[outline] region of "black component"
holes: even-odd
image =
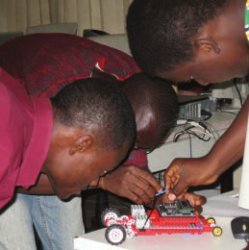
[[[239,217],[237,217],[232,220],[231,222],[231,226],[234,237],[234,238],[239,239],[244,239],[248,241],[249,239],[249,217],[243,216]]]
[[[109,35],[109,33],[101,30],[91,29],[86,29],[84,30],[83,31],[83,37],[87,38],[88,37],[98,36],[103,35]]]
[[[194,209],[187,200],[175,200],[174,202],[162,203],[158,204],[156,207],[161,217],[168,217],[173,216],[171,217],[178,216],[194,216]]]

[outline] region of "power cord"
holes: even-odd
[[[173,142],[177,142],[179,138],[183,135],[190,135],[194,136],[203,141],[208,141],[212,138],[214,137],[214,136],[207,126],[204,122],[199,122],[192,120],[178,120],[177,123],[177,125],[183,125],[183,129],[175,134],[173,140]]]
[[[192,136],[193,136],[205,142],[207,142],[212,138],[216,139],[214,134],[208,127],[204,122],[200,121],[199,122],[192,120],[178,120],[177,123],[177,125],[179,125],[183,126],[183,129],[175,134],[173,138],[173,142],[177,142],[181,136],[182,137],[184,135],[188,136],[189,140],[189,147],[190,153],[189,153],[191,158],[193,157],[192,146]]]
[[[144,224],[142,228],[142,230],[144,230],[147,223],[152,214],[154,209],[155,209],[156,202],[158,197],[154,197],[152,205],[152,207],[149,214],[148,214]]]
[[[243,102],[242,96],[239,89],[238,84],[239,79],[237,78],[236,77],[233,81],[234,86],[237,92],[240,102],[241,108],[243,104]]]

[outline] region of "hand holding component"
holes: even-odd
[[[101,182],[100,188],[102,188],[115,194],[120,196],[125,197],[133,201],[138,204],[145,204],[150,203],[155,195],[155,193],[162,189],[161,185],[159,183],[153,175],[153,174],[147,171],[133,165],[128,165],[124,166],[121,166],[106,175]]]

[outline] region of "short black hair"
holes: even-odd
[[[177,95],[173,87],[171,82],[157,77],[151,77],[143,73],[138,73],[127,79],[121,87],[122,91],[124,92],[132,106],[135,113],[140,107],[149,110],[153,113],[157,138],[157,145],[153,145],[153,148],[155,148],[162,144],[165,140],[170,131],[175,125],[178,117],[179,107],[178,102]],[[144,124],[144,126],[149,126],[149,124]]]
[[[153,75],[162,70],[167,71],[172,70],[177,65],[193,60],[194,56],[192,44],[192,39],[196,36],[198,29],[216,16],[228,0],[134,0],[130,6],[128,12],[126,25],[130,49],[134,58],[143,71]]]
[[[86,79],[78,80],[69,85],[65,86],[57,95],[51,98],[51,100],[54,112],[54,119],[67,126],[81,128],[85,128],[93,131],[103,147],[107,149],[115,149],[121,147],[125,141],[131,147],[135,137],[135,124],[134,113],[129,102],[125,96],[120,90],[117,85],[109,81],[93,78],[88,78]]]

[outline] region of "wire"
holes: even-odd
[[[204,121],[208,120],[212,117],[212,113],[205,110],[201,109],[201,118],[202,116]]]
[[[193,156],[192,145],[192,140],[190,134],[189,137],[189,146],[190,154],[190,158],[194,157]]]
[[[147,215],[147,217],[143,226],[142,229],[143,231],[145,228],[146,224],[151,216],[153,212],[153,211],[155,208],[156,202],[158,198],[158,196],[156,197],[154,197],[152,205],[152,209],[150,211],[149,215]]]
[[[180,138],[181,137],[185,135],[188,136],[189,142],[189,154],[191,158],[193,157],[192,140],[192,136],[193,136],[205,142],[208,142],[212,138],[216,141],[219,136],[218,131],[217,131],[211,126],[212,130],[208,128],[208,124],[204,121],[199,121],[199,122],[192,120],[178,120],[178,125],[182,124],[183,128],[181,131],[180,131],[174,134],[173,141],[173,142],[177,142]]]
[[[213,138],[216,142],[220,136],[219,132],[218,131],[215,127],[216,126],[212,126],[214,125],[208,122],[206,122],[206,126],[208,126],[210,132],[213,136]]]
[[[174,134],[173,142],[177,142],[179,138],[183,135],[192,135],[198,138],[199,139],[207,142],[208,141],[212,138],[214,137],[213,133],[209,130],[207,126],[203,123],[202,122],[188,121],[188,126],[186,126],[180,131]]]
[[[235,78],[233,81],[233,83],[237,92],[240,102],[241,107],[242,107],[243,103],[242,97],[240,91],[238,87],[238,78]]]

